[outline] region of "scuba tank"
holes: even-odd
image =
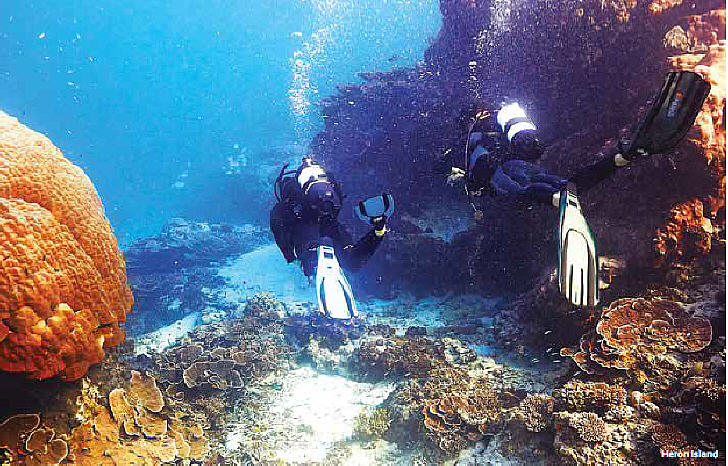
[[[304,157],[299,167],[295,170],[288,170],[289,164],[284,164],[274,183],[274,193],[278,202],[288,202],[292,204],[294,212],[297,217],[314,216],[320,221],[324,219],[332,220],[336,218],[340,210],[343,197],[339,184],[326,174],[322,167],[309,157]]]

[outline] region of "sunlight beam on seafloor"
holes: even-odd
[[[383,402],[394,389],[394,383],[362,383],[350,380],[344,377],[319,373],[310,367],[303,367],[287,373],[279,382],[279,388],[266,405],[265,410],[256,414],[257,437],[266,439],[268,451],[262,452],[266,461],[281,461],[292,464],[324,462],[337,442],[346,441],[352,438],[356,417],[366,408],[374,408]],[[241,446],[248,452],[250,425],[230,429],[226,437],[226,449],[236,449]]]

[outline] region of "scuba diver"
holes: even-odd
[[[288,263],[298,260],[305,275],[311,279],[314,275],[319,308],[327,317],[342,319],[357,317],[358,313],[351,288],[340,266],[349,271],[356,271],[370,258],[381,243],[388,230],[387,221],[394,211],[394,199],[389,193],[370,198],[355,205],[354,210],[358,217],[372,225],[372,229],[356,243],[346,228],[337,220],[344,198],[339,184],[309,157],[304,157],[298,169],[288,170],[289,163],[284,165],[273,185],[277,202],[270,212],[270,226],[277,244]]]
[[[613,174],[618,168],[627,166],[645,155],[664,152],[676,146],[694,123],[696,117],[710,91],[710,85],[699,74],[688,71],[674,71],[668,73],[652,106],[632,132],[631,138],[622,141],[597,162],[580,170],[568,179],[550,174],[534,163],[543,154],[544,149],[537,136],[537,128],[516,102],[500,108],[494,122],[489,112],[481,111],[471,120],[465,150],[465,169],[453,167],[448,183],[464,178],[466,193],[476,213],[476,219],[482,219],[482,212],[475,207],[473,197],[482,195],[503,196],[527,205],[539,204],[559,207],[559,225],[558,272],[560,292],[573,304],[579,306],[595,306],[598,302],[597,255],[593,236],[582,213],[577,194],[588,190]],[[497,156],[501,145],[507,145],[510,153],[508,159],[504,161]]]

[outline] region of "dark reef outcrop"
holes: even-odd
[[[422,240],[422,228],[410,219],[443,218],[453,211],[467,215],[468,207],[463,192],[445,185],[450,166],[463,164],[465,119],[475,106],[496,109],[505,98],[517,98],[533,116],[549,149],[540,161],[546,168],[565,175],[592,161],[619,136],[643,108],[668,67],[667,57],[679,49],[665,46],[665,35],[675,24],[685,24],[685,14],[701,14],[721,5],[716,0],[675,6],[656,16],[649,2],[566,1],[520,4],[458,0],[441,0],[444,27],[417,67],[362,74],[363,84],[345,86],[321,104],[325,127],[312,143],[312,151],[343,181],[346,190],[354,199],[385,190],[396,194],[399,211],[393,225],[390,252],[374,258],[371,265],[378,282],[365,283],[369,289],[387,294],[382,284],[417,288],[425,274],[436,289],[474,286],[485,292],[525,291],[546,266],[554,263],[556,214],[541,208],[526,211],[491,201],[485,206],[485,222],[458,235],[449,243],[438,239]],[[700,160],[700,146],[688,141],[669,154],[652,158],[619,173],[581,200],[603,256],[620,256],[640,267],[650,267],[654,255],[650,241],[674,204],[692,197],[705,198],[715,189],[715,178]],[[410,262],[399,260],[417,256],[422,248],[441,250],[446,259],[437,265],[420,259]]]
[[[124,253],[127,264],[129,282],[135,297],[135,302],[126,325],[127,333],[137,335],[154,330],[212,305],[221,303],[212,290],[219,289],[226,281],[217,275],[217,267],[230,257],[248,252],[272,240],[262,228],[250,225],[240,226],[189,222],[180,218],[169,221],[158,236],[138,241],[127,248]]]

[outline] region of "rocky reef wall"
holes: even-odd
[[[466,119],[476,106],[495,110],[505,98],[516,98],[534,118],[548,147],[541,164],[564,176],[591,162],[636,120],[669,67],[668,55],[683,51],[681,44],[668,40],[675,24],[686,24],[686,14],[702,14],[719,5],[713,1],[668,6],[644,1],[620,2],[497,2],[442,0],[443,27],[422,61],[415,68],[361,74],[364,84],[344,86],[321,105],[326,128],[312,141],[312,151],[342,180],[345,190],[353,199],[388,190],[396,195],[399,209],[387,253],[373,258],[370,277],[356,278],[364,288],[385,294],[398,286],[417,289],[426,275],[428,289],[476,289],[487,292],[525,291],[554,258],[556,213],[541,209],[525,210],[486,200],[484,221],[455,236],[450,243],[426,233],[417,220],[427,217],[446,218],[454,209],[467,216],[468,208],[463,191],[446,186],[445,179],[451,166],[463,166]],[[652,239],[674,205],[691,198],[705,198],[715,192],[716,177],[702,160],[702,144],[685,142],[675,151],[623,171],[581,200],[603,255],[617,255],[639,267],[651,267],[653,258]],[[419,259],[423,248],[442,252],[437,264]]]

